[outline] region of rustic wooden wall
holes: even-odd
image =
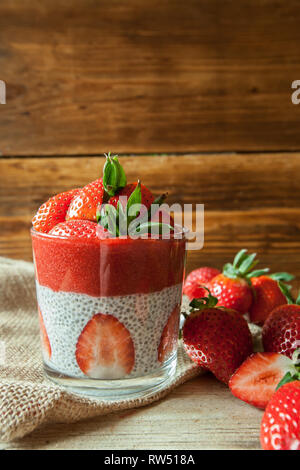
[[[260,251],[264,263],[269,261],[274,269],[282,269],[284,264],[300,274],[299,207],[300,134],[299,129],[300,106],[291,104],[291,82],[300,78],[299,46],[300,42],[300,11],[296,0],[281,2],[273,0],[167,0],[163,2],[156,0],[63,0],[12,0],[0,3],[0,78],[7,82],[7,104],[0,107],[0,255],[31,259],[29,229],[31,216],[41,202],[56,192],[84,184],[98,175],[103,163],[102,152],[110,150],[127,155],[122,160],[131,179],[138,175],[158,193],[168,187],[171,201],[205,203],[205,250],[190,253],[189,268],[201,263],[222,264],[226,255],[231,256],[237,248],[246,247]]]

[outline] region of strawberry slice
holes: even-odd
[[[39,322],[40,328],[40,334],[42,346],[43,351],[45,355],[48,359],[50,359],[52,354],[52,351],[49,339],[44,322],[40,308],[38,307]]]
[[[82,219],[86,220],[97,221],[97,208],[102,205],[104,196],[104,188],[102,178],[100,178],[90,183],[81,189],[80,190],[77,195],[72,201],[70,205],[66,216],[66,220]]]
[[[176,350],[178,339],[179,326],[180,310],[178,304],[174,309],[169,317],[167,322],[163,330],[161,337],[160,344],[158,350],[158,361],[162,363]]]
[[[275,391],[278,384],[293,365],[292,360],[285,356],[275,353],[265,352],[253,354],[245,360],[232,376],[229,382],[229,386],[233,394],[238,398],[246,402],[259,408],[265,409],[265,408]]]
[[[83,373],[90,377],[100,379],[115,379],[122,378],[132,371],[135,361],[135,352],[134,345],[128,330],[117,318],[112,315],[98,313],[88,322],[79,337],[76,348],[76,358],[78,365]]]
[[[56,195],[52,197],[39,208],[37,212],[32,221],[33,227],[38,231],[47,233],[56,225],[64,221],[70,204],[72,200],[78,193],[80,189],[74,189],[69,191]]]

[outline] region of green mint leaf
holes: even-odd
[[[127,212],[128,224],[129,225],[131,221],[137,218],[140,212],[141,208],[141,198],[142,200],[141,193],[141,184],[139,180],[138,183],[128,199],[127,205],[126,208]]]
[[[103,185],[106,193],[111,197],[120,189],[126,185],[126,176],[124,170],[118,160],[117,156],[111,157],[110,151],[106,156],[106,161],[104,165],[103,172]]]
[[[174,233],[174,229],[171,225],[163,223],[155,222],[151,222],[151,221],[140,224],[138,220],[134,220],[131,224],[129,229],[129,233],[132,235],[140,235],[150,233],[163,235],[170,234],[170,231]]]
[[[127,180],[125,172],[118,159],[117,156],[114,156],[113,159],[112,158],[114,164],[117,169],[118,175],[118,188],[122,188],[126,186],[127,182]]]

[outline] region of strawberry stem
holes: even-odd
[[[189,305],[191,308],[191,313],[195,310],[201,310],[207,308],[213,308],[217,305],[218,301],[218,299],[211,294],[209,290],[209,289],[204,286],[200,286],[202,287],[208,292],[208,296],[197,299],[195,298],[191,301]]]
[[[278,384],[276,388],[276,391],[283,385],[287,383],[300,380],[300,349],[296,349],[298,350],[295,350],[292,356],[291,364],[290,369],[284,376],[280,382]]]
[[[246,249],[243,249],[238,252],[233,261],[233,263],[226,263],[223,268],[223,273],[226,277],[231,278],[244,278],[251,286],[251,278],[256,277],[269,272],[268,268],[253,270],[253,268],[260,262],[256,258],[256,253],[248,254]]]

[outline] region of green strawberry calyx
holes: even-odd
[[[125,172],[123,168],[118,159],[118,155],[112,156],[110,151],[107,155],[105,153],[106,161],[103,168],[103,183],[104,189],[108,196],[110,197],[114,196],[117,191],[122,188],[126,186],[127,182]]]
[[[234,259],[233,263],[226,263],[223,268],[223,273],[226,277],[234,279],[238,278],[242,278],[246,279],[249,284],[251,284],[251,278],[260,276],[268,272],[269,272],[269,268],[260,269],[254,270],[254,267],[260,262],[256,257],[256,253],[248,254],[247,249],[241,249],[237,254]]]
[[[200,286],[202,287],[208,292],[208,296],[207,297],[197,298],[199,299],[194,298],[189,304],[190,308],[190,312],[202,310],[209,308],[215,308],[218,302],[218,299],[211,294],[208,288],[204,287],[206,286]]]
[[[295,381],[300,380],[300,349],[296,349],[298,350],[295,350],[292,356],[291,364],[288,371],[284,376],[280,382],[278,384],[276,388],[276,391],[283,385],[287,383]]]
[[[278,281],[278,285],[281,291],[286,298],[288,304],[292,305],[292,304],[296,305],[300,305],[300,291],[296,299],[295,301],[291,293],[291,289],[293,287],[287,284],[286,284],[280,280]]]
[[[140,236],[144,234],[153,233],[158,234],[169,233],[175,229],[167,223],[152,222],[150,216],[153,216],[165,199],[167,195],[163,194],[156,199],[145,214],[140,215],[142,204],[141,184],[139,180],[137,185],[125,204],[120,200],[118,202],[116,207],[108,203],[103,204],[97,211],[97,222],[111,234],[116,237],[125,236]]]

